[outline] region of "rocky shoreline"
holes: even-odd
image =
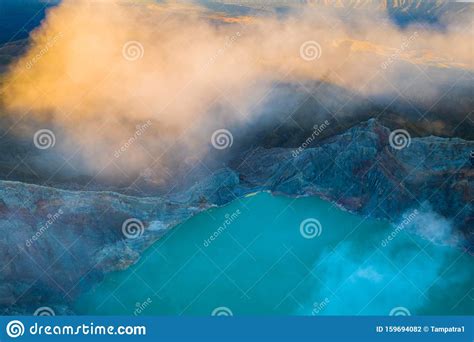
[[[458,246],[472,253],[474,249],[474,218],[472,205],[474,186],[474,173],[471,152],[474,148],[474,142],[455,138],[426,137],[411,138],[406,148],[398,149],[390,145],[390,130],[372,119],[355,126],[343,133],[325,140],[316,147],[302,149],[295,156],[294,149],[257,147],[233,159],[223,167],[184,190],[159,197],[134,197],[113,192],[95,191],[69,191],[12,181],[0,181],[0,247],[3,264],[0,274],[0,309],[4,315],[31,314],[40,306],[52,307],[59,314],[71,313],[69,305],[80,293],[89,289],[109,272],[125,269],[137,261],[144,250],[176,225],[211,207],[223,205],[243,196],[259,191],[288,196],[320,196],[347,210],[368,217],[385,219],[396,223],[405,212],[427,206],[436,213],[452,222],[456,234],[462,237]],[[124,223],[131,219],[136,220],[130,231],[124,230]]]

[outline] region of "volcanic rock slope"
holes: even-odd
[[[36,308],[46,305],[54,308],[58,314],[70,313],[69,305],[81,292],[90,288],[108,272],[124,269],[138,260],[143,251],[175,225],[210,207],[222,205],[251,192],[264,191],[290,196],[321,196],[346,209],[363,215],[397,221],[404,212],[429,206],[434,211],[453,222],[456,232],[464,237],[459,247],[474,251],[473,196],[473,161],[471,155],[474,143],[466,140],[434,137],[412,138],[409,145],[401,150],[395,149],[389,144],[390,131],[375,120],[369,120],[323,142],[317,147],[297,150],[282,148],[265,149],[260,147],[247,151],[217,171],[182,191],[162,197],[132,197],[113,192],[89,191],[69,191],[18,182],[0,181],[0,248],[2,259],[0,271],[0,311],[4,314],[32,313]],[[137,237],[131,238],[124,234],[123,223],[130,219],[135,219],[142,223],[145,232]]]

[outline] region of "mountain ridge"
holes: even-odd
[[[393,149],[389,143],[390,130],[372,119],[324,141],[317,147],[304,149],[295,157],[292,148],[257,148],[233,160],[225,166],[182,191],[166,197],[141,197],[127,196],[112,192],[72,191],[10,181],[0,181],[0,245],[4,267],[0,272],[0,309],[7,315],[30,314],[38,307],[46,305],[54,308],[58,314],[70,313],[69,305],[81,293],[88,290],[109,272],[122,270],[137,262],[144,250],[178,224],[201,212],[216,206],[221,206],[246,195],[261,191],[292,197],[319,196],[345,209],[363,216],[384,219],[394,223],[406,212],[418,208],[423,209],[426,202],[431,210],[453,222],[454,229],[453,236],[465,236],[457,245],[472,252],[474,248],[472,206],[474,173],[469,154],[474,148],[474,142],[457,139],[433,137],[413,138],[408,147],[401,150]],[[140,221],[143,231],[134,238],[127,237],[123,230],[124,222],[132,218]]]

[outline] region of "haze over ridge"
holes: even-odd
[[[207,150],[210,133],[225,111],[236,122],[254,120],[265,102],[260,103],[274,83],[283,79],[287,82],[325,81],[354,91],[364,96],[382,96],[392,86],[370,82],[371,77],[382,72],[383,63],[389,62],[390,72],[382,75],[395,85],[405,72],[404,63],[393,63],[392,59],[435,67],[473,70],[471,47],[464,42],[472,40],[472,32],[455,30],[436,31],[416,25],[405,29],[387,23],[379,31],[369,16],[359,16],[349,23],[332,12],[323,16],[311,11],[291,14],[287,17],[258,17],[240,21],[238,16],[232,24],[215,24],[216,19],[228,20],[229,16],[213,13],[197,5],[143,2],[133,3],[110,0],[94,2],[66,0],[59,6],[50,10],[42,26],[31,35],[31,46],[26,54],[15,63],[7,75],[3,90],[5,106],[14,116],[27,110],[32,120],[49,123],[64,133],[66,141],[58,147],[68,154],[80,147],[85,167],[100,171],[112,161],[125,170],[140,170],[149,160],[148,153],[136,149],[118,159],[110,158],[136,131],[137,124],[145,124],[149,119],[154,125],[154,134],[143,134],[140,141],[151,151],[162,151],[177,138],[192,130],[184,155],[199,156]],[[437,85],[422,86],[426,102],[433,100],[440,95]],[[304,44],[309,42],[320,56],[309,61],[301,55]],[[130,43],[136,44],[139,59],[131,61],[124,56],[124,48]],[[32,134],[28,127],[17,128],[20,134]],[[226,101],[219,100],[224,93]]]

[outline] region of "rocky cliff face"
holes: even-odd
[[[277,0],[265,3],[263,6],[261,1],[254,1],[250,0],[246,1],[230,0],[219,0],[214,2],[252,7],[257,6],[269,8],[267,7],[308,6],[326,8],[353,9],[380,10],[392,12],[395,11],[399,11],[415,13],[434,13],[442,9],[447,5],[452,4],[454,1],[446,0],[311,0],[293,1]]]
[[[437,10],[450,2],[446,0],[380,0],[307,0],[306,3],[313,5],[338,7],[341,8],[370,8],[384,10],[418,11],[430,11]]]
[[[315,195],[324,197],[347,209],[364,215],[396,221],[402,212],[425,205],[430,205],[437,212],[454,220],[456,226],[469,238],[468,230],[473,227],[472,202],[474,195],[474,171],[472,167],[471,153],[474,143],[459,139],[445,139],[433,136],[411,139],[410,145],[400,150],[394,148],[388,143],[390,131],[373,120],[370,120],[326,141],[323,145],[300,152],[296,150],[278,149],[267,150],[257,149],[236,169],[242,183],[249,187],[258,187],[267,188],[273,192],[289,195]]]
[[[175,225],[212,206],[222,205],[251,192],[265,190],[288,196],[321,196],[349,210],[366,216],[383,218],[396,222],[405,211],[426,205],[453,222],[457,234],[464,236],[459,246],[474,251],[473,222],[474,173],[471,152],[474,148],[474,142],[457,139],[447,139],[435,137],[413,138],[406,148],[397,151],[389,143],[390,131],[375,120],[369,120],[325,141],[317,147],[297,150],[284,148],[256,148],[232,160],[227,166],[200,180],[186,190],[159,197],[138,198],[110,192],[90,191],[68,191],[17,182],[0,181],[0,247],[3,265],[0,271],[0,308],[3,314],[32,313],[36,307],[46,305],[52,307],[60,314],[68,312],[68,305],[80,292],[89,288],[108,272],[124,269],[139,259],[140,253]],[[123,230],[124,222],[130,219],[138,219],[135,231]]]

